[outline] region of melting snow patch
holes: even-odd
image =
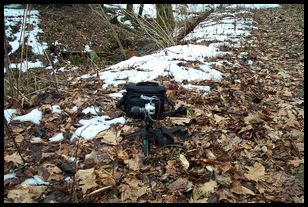
[[[22,122],[26,121],[30,121],[35,124],[40,124],[40,120],[42,119],[42,112],[37,109],[33,109],[31,112],[25,115],[19,116],[14,117],[13,120],[21,121]]]
[[[78,108],[77,106],[73,106],[72,108],[73,112],[75,112],[79,109]]]
[[[15,109],[7,109],[5,110],[4,111],[4,115],[8,123],[10,123],[10,122],[13,118],[13,114],[16,113],[17,110]]]
[[[99,115],[96,113],[101,112],[103,111],[98,107],[96,107],[90,106],[92,107],[87,107],[87,108],[82,110],[82,113],[87,114],[89,113],[95,115]]]
[[[91,52],[93,50],[91,50],[89,45],[85,45],[84,53],[85,52]]]
[[[54,136],[50,138],[49,137],[49,141],[53,142],[57,142],[62,141],[64,137],[63,134],[64,133],[59,133]]]
[[[179,45],[166,48],[154,54],[140,57],[133,57],[127,60],[121,62],[108,68],[109,70],[100,73],[100,78],[104,80],[103,88],[106,88],[112,84],[116,86],[120,84],[125,84],[127,81],[132,82],[149,81],[153,80],[159,76],[166,76],[171,78],[178,82],[182,82],[184,80],[193,81],[195,80],[222,79],[222,76],[220,72],[211,68],[211,63],[205,62],[204,58],[218,56],[228,54],[228,52],[221,52],[218,48],[219,44],[211,44],[207,46],[189,44],[187,45]],[[199,63],[199,68],[194,68],[187,66],[183,66],[182,62],[186,61],[195,61]],[[87,74],[80,77],[81,78],[88,78],[93,76]],[[120,94],[113,94],[110,96],[117,96]]]
[[[20,63],[16,64],[17,63],[12,63],[10,64],[10,68],[15,68],[20,69],[20,65],[21,66],[21,70],[22,72],[26,72],[28,69],[33,68],[43,68],[44,66],[42,62],[38,60],[36,62],[26,61],[24,61],[21,65]]]
[[[61,113],[62,111],[59,105],[55,105],[51,106],[52,113]]]
[[[13,6],[8,5],[4,6],[4,23],[7,28],[5,31],[6,36],[11,39],[13,40],[9,42],[10,46],[11,44],[12,50],[9,54],[9,55],[13,53],[19,48],[21,44],[20,40],[21,36],[27,39],[27,44],[32,48],[32,52],[38,55],[44,55],[43,50],[48,48],[48,47],[47,43],[40,43],[38,40],[38,34],[43,32],[39,27],[40,20],[39,17],[39,13],[38,11],[33,9],[28,11],[27,14],[28,18],[26,23],[30,24],[32,29],[28,31],[27,31],[23,35],[22,28],[22,24],[24,16],[25,9],[24,9],[19,6]],[[17,26],[18,31],[15,33],[13,33],[13,28],[15,27]]]
[[[110,93],[109,96],[115,99],[118,98],[124,97],[123,96],[123,95],[121,91],[117,93]]]
[[[34,178],[30,178],[24,181],[21,185],[35,185],[33,186],[40,185],[49,185],[49,182],[46,182],[41,179],[40,176],[36,175],[34,176],[32,177]]]
[[[5,174],[4,177],[4,181],[10,179],[17,178],[15,174],[16,173],[8,173],[10,174]]]
[[[201,86],[189,84],[187,85],[183,85],[183,87],[189,90],[193,89],[193,90],[195,89],[199,91],[201,93],[207,94],[210,90],[210,87],[208,86]]]
[[[96,117],[89,120],[85,120],[83,119],[78,122],[84,126],[78,128],[73,135],[71,139],[71,141],[78,137],[82,137],[87,140],[90,140],[95,138],[98,133],[105,130],[109,128],[111,124],[117,124],[115,123],[125,124],[125,120],[124,117],[121,117],[114,119],[106,121],[105,118],[108,118],[108,116],[98,116],[100,117]]]

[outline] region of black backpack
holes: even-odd
[[[127,84],[126,92],[124,92],[122,97],[117,104],[117,107],[126,113],[127,116],[132,117],[131,111],[132,107],[137,106],[143,108],[147,104],[151,102],[155,105],[155,114],[150,116],[154,119],[162,119],[168,116],[186,115],[187,113],[186,108],[180,107],[176,110],[168,112],[165,112],[165,104],[168,104],[174,109],[175,104],[170,100],[166,97],[166,90],[164,86],[160,86],[158,83],[152,82],[145,82],[133,83],[131,82]]]

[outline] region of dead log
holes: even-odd
[[[196,26],[201,22],[207,18],[214,10],[213,8],[208,11],[202,13],[198,16],[194,18],[185,25],[185,27],[182,27],[182,28],[179,33],[180,34],[175,37],[175,42],[177,43],[183,39],[188,34],[192,31],[193,31]]]

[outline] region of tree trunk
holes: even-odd
[[[170,4],[156,4],[157,20],[158,25],[160,26],[162,30],[167,31],[165,32],[170,33],[173,31],[174,27],[174,17],[172,9],[172,5]]]
[[[140,4],[140,5],[138,13],[138,18],[142,18],[143,8],[144,10],[144,4]]]
[[[133,14],[134,16],[133,8],[133,4],[127,4],[126,11],[126,16],[125,14],[126,18],[127,19],[132,19]]]

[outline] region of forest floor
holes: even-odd
[[[186,141],[179,141],[175,146],[161,148],[151,145],[151,155],[144,157],[140,139],[121,140],[120,133],[134,131],[139,125],[138,120],[131,120],[124,125],[115,125],[92,140],[79,139],[72,142],[68,139],[80,125],[78,121],[88,116],[82,113],[82,109],[94,105],[104,105],[104,112],[111,118],[116,118],[123,114],[115,107],[116,101],[107,94],[118,91],[118,87],[109,87],[107,91],[102,89],[102,81],[98,78],[75,80],[86,72],[96,74],[99,67],[112,64],[104,62],[75,61],[80,69],[57,74],[58,82],[58,91],[53,86],[38,94],[34,94],[29,101],[25,100],[6,99],[5,108],[17,109],[17,114],[26,114],[37,106],[45,115],[38,126],[30,122],[11,121],[8,126],[11,130],[10,137],[5,130],[4,150],[4,174],[10,174],[4,182],[4,202],[178,202],[304,202],[304,5],[286,5],[280,8],[253,11],[252,17],[258,24],[258,30],[253,30],[251,37],[244,42],[241,48],[231,48],[235,52],[248,51],[248,56],[238,60],[241,64],[236,66],[227,64],[218,69],[225,75],[222,81],[206,80],[201,83],[211,86],[211,91],[205,96],[184,89],[176,83],[165,78],[159,80],[167,87],[170,98],[188,107],[189,114],[188,118],[173,120],[168,118],[162,121],[167,126],[181,125],[187,128],[192,137]],[[49,28],[54,28],[40,37],[47,43],[52,36],[72,51],[81,51],[90,40],[93,50],[112,51],[118,47],[107,25],[98,26],[98,21],[82,7],[66,8],[43,8],[37,7],[41,14],[41,27],[45,32]],[[134,47],[134,37],[119,27],[118,32],[122,40],[126,38],[127,48]],[[28,70],[29,74],[43,78],[48,76],[50,71],[42,70]],[[60,142],[51,142],[47,140],[59,131],[63,132],[65,138]],[[51,105],[59,105],[65,113],[52,113]],[[25,162],[20,158],[12,141],[14,136]],[[24,185],[24,181],[33,177],[28,183],[37,183],[40,185]],[[79,107],[76,112],[71,109],[72,103]],[[255,61],[253,65],[247,65],[247,59]],[[100,36],[103,27],[107,35]],[[235,59],[229,58],[229,62],[233,63]],[[43,139],[32,139],[39,136]],[[73,162],[76,157],[79,163]]]

